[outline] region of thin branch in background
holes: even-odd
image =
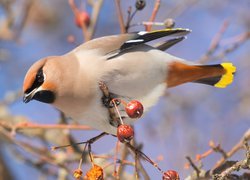
[[[215,151],[212,149],[210,149],[205,152],[201,154],[197,154],[194,162],[198,162],[207,157]],[[187,169],[191,166],[189,165],[191,164],[187,163],[183,166]]]
[[[245,159],[242,160],[237,162],[236,163],[219,174],[217,174],[215,175],[216,179],[220,180],[224,180],[225,178],[230,176],[232,173],[232,172],[241,170],[242,169],[248,169],[249,171],[250,167],[250,150],[247,140],[245,139],[243,143],[244,143],[244,146],[246,150],[246,155]]]
[[[6,180],[6,179],[10,180],[14,179],[13,177],[13,173],[12,173],[10,168],[7,164],[6,158],[4,158],[3,153],[0,152],[0,173],[1,175],[0,179],[2,180]]]
[[[186,160],[187,159],[189,163],[195,171],[198,178],[199,178],[201,170],[197,167],[189,156],[186,156]]]
[[[74,15],[76,19],[79,15],[80,17],[80,11],[77,7],[74,0],[68,0],[68,2],[74,14]],[[87,41],[88,37],[88,33],[86,24],[84,22],[80,22],[81,24],[82,31],[83,35],[85,41]]]
[[[0,135],[4,137],[7,140],[13,144],[14,144],[20,147],[28,153],[30,158],[32,158],[36,157],[41,161],[47,164],[49,164],[56,167],[60,167],[65,169],[66,171],[66,172],[70,173],[70,171],[66,165],[62,164],[62,163],[57,161],[55,157],[52,157],[52,156],[49,152],[47,148],[39,148],[35,146],[35,145],[20,141],[15,140],[11,135],[2,129],[0,129]]]
[[[232,52],[233,52],[240,47],[247,41],[250,39],[250,31],[248,31],[243,33],[239,35],[238,35],[235,37],[231,38],[231,42],[230,46],[217,53],[217,55],[216,55],[212,57],[210,57],[214,60],[217,60],[222,59],[228,54]],[[232,41],[233,39],[234,41],[234,42]]]
[[[0,1],[1,4],[0,4],[3,8],[4,12],[5,12],[6,16],[5,20],[7,28],[10,29],[13,27],[15,19],[14,14],[11,7],[13,5],[14,1]]]
[[[119,166],[117,171],[118,177],[123,177],[125,166],[123,163],[128,157],[129,153],[128,149],[123,143],[123,146],[121,154],[121,164]]]
[[[246,31],[246,32],[241,33],[233,37],[228,38],[221,41],[221,45],[225,45],[223,46],[230,45],[236,43],[242,43],[249,39],[250,37],[250,31]]]
[[[134,146],[129,143],[126,143],[126,146],[135,154],[137,154],[137,157],[140,157],[151,164],[153,166],[160,172],[163,174],[164,173],[161,168],[156,164],[158,163],[156,163],[144,153],[140,150],[139,149],[134,147]],[[139,161],[138,164],[139,166]],[[139,170],[139,167],[138,168]]]
[[[97,21],[99,16],[100,12],[103,2],[103,0],[98,0],[96,1],[95,1],[93,6],[92,7],[93,9],[92,10],[91,19],[88,31],[89,33],[89,35],[87,40],[88,40],[92,39],[96,30]]]
[[[19,38],[27,22],[29,15],[31,9],[34,3],[34,0],[28,0],[24,6],[22,11],[23,13],[22,18],[19,25],[18,26],[15,30],[15,35],[14,39],[17,41]]]
[[[227,157],[228,159],[227,154],[224,149],[222,149],[220,144],[216,145],[215,144],[213,141],[210,141],[209,145],[213,150],[215,152],[219,152],[223,157],[223,158],[227,159]]]
[[[93,129],[89,127],[84,125],[65,124],[40,124],[28,122],[19,123],[15,125],[11,125],[5,122],[0,121],[0,126],[4,127],[5,128],[10,129],[15,132],[22,129],[60,129],[83,130],[91,130]]]
[[[201,1],[197,0],[188,0],[184,1],[178,1],[174,6],[174,7],[167,9],[170,11],[166,13],[165,16],[166,17],[168,18],[169,17],[176,19],[178,17],[182,15],[191,8],[195,5],[199,3]]]
[[[223,157],[218,161],[217,162],[213,168],[211,169],[210,174],[213,173],[214,170],[223,164],[226,160],[232,156],[238,151],[244,147],[244,143],[245,141],[249,141],[250,139],[250,129],[248,129],[243,136],[239,142],[234,146],[233,147],[231,150],[226,153],[226,157],[228,158]]]
[[[87,41],[91,40],[92,39],[95,32],[97,22],[99,15],[103,2],[103,0],[97,0],[95,1],[91,1],[91,3],[89,3],[92,7],[92,11],[89,25],[88,25],[85,23],[81,22],[81,27],[83,34],[84,40]],[[68,0],[68,2],[76,18],[78,16],[81,12],[76,5],[74,1],[75,0]]]
[[[1,20],[0,29],[0,39],[7,40],[11,40],[18,41],[22,31],[23,31],[24,28],[28,19],[29,14],[31,9],[34,2],[34,0],[27,0],[25,4],[24,2],[23,9],[21,12],[21,14],[16,15],[13,11],[12,7],[15,2],[16,1],[6,1],[0,2],[3,7],[4,11],[5,11],[6,17],[2,22]]]
[[[220,41],[223,35],[228,28],[229,26],[229,20],[225,20],[222,24],[219,30],[215,35],[213,38],[207,51],[200,59],[199,62],[201,63],[205,63],[209,60],[211,55],[216,51],[219,46]]]
[[[118,154],[120,150],[120,142],[118,141],[117,140],[116,144],[114,156],[114,163],[113,161],[114,165],[114,176],[116,179],[120,177],[119,176],[117,172],[117,160]]]
[[[133,13],[132,12],[132,7],[130,6],[128,10],[128,14],[127,21],[125,28],[125,32],[127,33],[129,28],[131,27],[131,22],[134,17],[138,11],[138,9],[135,9]]]
[[[126,31],[124,22],[123,15],[121,8],[120,0],[113,0],[115,1],[116,9],[119,21],[120,29],[121,33],[125,33]]]
[[[151,16],[149,20],[149,22],[154,22],[155,19],[158,11],[160,7],[161,0],[155,0],[155,3],[153,11]],[[146,31],[150,31],[152,29],[152,25],[147,25],[145,26],[146,30]]]

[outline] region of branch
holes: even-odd
[[[102,7],[103,1],[104,0],[97,0],[95,1],[89,1],[89,3],[92,7],[92,12],[90,20],[90,23],[88,27],[85,23],[83,23],[81,24],[82,32],[83,32],[83,36],[85,41],[88,41],[92,39],[95,32],[97,22],[101,7]],[[80,11],[76,6],[74,0],[68,0],[68,2],[75,16],[77,16],[80,12]]]
[[[4,127],[4,128],[9,130],[12,131],[13,134],[15,134],[15,132],[21,129],[60,129],[77,130],[91,130],[93,129],[89,127],[84,125],[65,124],[39,124],[28,122],[19,123],[15,125],[11,125],[8,123],[4,122],[0,120],[0,126]]]
[[[160,6],[161,0],[155,0],[155,3],[153,11],[151,16],[149,20],[149,22],[154,22],[155,19]],[[152,29],[152,25],[146,25],[145,29],[146,27],[146,31],[150,31]]]
[[[26,2],[25,6],[24,6],[22,11],[23,13],[23,15],[20,23],[18,27],[16,28],[15,35],[14,39],[17,40],[18,40],[27,22],[30,11],[34,2],[34,0],[30,0]]]
[[[201,170],[197,167],[189,156],[186,157],[186,158],[191,166],[192,166],[196,173],[197,177],[198,178],[199,178]]]
[[[245,133],[241,139],[230,151],[226,153],[226,157],[228,158],[223,157],[217,162],[215,166],[211,169],[210,174],[212,174],[214,170],[223,164],[226,160],[227,159],[234,155],[237,151],[243,148],[245,140],[249,140],[248,141],[250,140],[250,129],[248,129]]]
[[[222,24],[219,30],[215,35],[212,40],[208,49],[206,53],[201,57],[200,62],[200,63],[204,63],[208,61],[210,58],[210,57],[215,51],[219,46],[219,42],[220,42],[222,36],[225,32],[229,26],[229,20],[225,20]]]
[[[125,33],[126,32],[125,27],[123,16],[120,3],[120,0],[115,0],[115,3],[118,17],[119,21],[120,29],[121,33]]]
[[[241,169],[249,169],[250,171],[250,149],[248,145],[247,140],[244,141],[246,148],[246,158],[240,161],[235,163],[235,164],[228,168],[218,175],[215,175],[218,180],[223,180],[227,177],[233,172],[235,171],[239,171]]]
[[[93,8],[91,16],[91,20],[88,31],[88,39],[86,39],[87,41],[93,38],[94,33],[95,33],[97,21],[99,16],[100,10],[102,6],[103,2],[103,0],[97,0],[99,1],[95,1],[93,5]]]

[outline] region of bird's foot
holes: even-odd
[[[102,90],[103,94],[102,101],[103,105],[107,108],[114,108],[114,102],[117,106],[118,105],[120,104],[120,100],[116,99],[115,100],[115,95],[113,95],[113,94],[109,92],[107,85],[103,82],[101,82],[103,81],[99,82],[99,88]]]

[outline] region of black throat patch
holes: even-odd
[[[42,90],[37,92],[36,93],[33,97],[33,99],[34,99],[41,102],[48,103],[53,103],[55,100],[55,93],[51,92],[53,91],[46,90]]]

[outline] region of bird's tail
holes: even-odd
[[[213,65],[188,65],[181,62],[174,62],[169,65],[169,69],[167,78],[167,82],[168,87],[172,87],[188,82],[202,83],[203,84],[211,85],[218,88],[225,88],[225,87],[233,82],[234,74],[236,71],[236,67],[231,63],[224,63]]]

